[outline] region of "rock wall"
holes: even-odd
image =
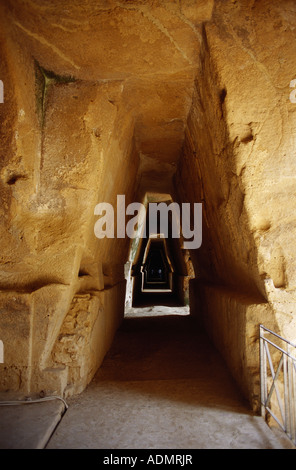
[[[294,78],[293,51],[295,44],[295,6],[290,2],[230,2],[216,2],[212,20],[204,28],[199,70],[196,79],[192,106],[189,116],[179,173],[176,180],[180,200],[203,201],[203,243],[201,249],[191,254],[196,271],[200,273],[199,280],[191,290],[200,296],[196,309],[200,309],[209,333],[224,357],[241,388],[254,407],[258,410],[259,346],[259,323],[264,324],[295,343],[296,336],[295,309],[295,243],[295,216],[296,210],[295,187],[295,106],[290,100],[290,81]]]
[[[5,363],[1,365],[0,385],[3,390],[8,389],[24,393],[80,391],[88,382],[104,357],[123,313],[124,293],[124,274],[123,267],[128,251],[128,240],[103,239],[99,241],[94,234],[94,209],[97,203],[108,202],[116,206],[116,194],[125,194],[127,203],[134,200],[138,160],[134,145],[134,118],[121,102],[122,86],[119,82],[102,83],[86,82],[48,72],[11,42],[8,34],[2,43],[2,75],[5,86],[5,101],[1,108],[2,155],[1,186],[3,215],[1,225],[3,243],[1,273],[1,306],[0,324],[1,338],[5,346]],[[69,354],[69,341],[72,337],[76,354]],[[77,319],[71,322],[68,318],[77,315]]]

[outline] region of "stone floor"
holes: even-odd
[[[61,400],[57,399],[53,399],[49,401],[43,401],[33,402],[20,400],[10,399],[13,398],[2,392],[0,398],[0,450],[9,449],[43,449],[47,444],[54,430],[59,423],[65,411],[65,406]],[[1,405],[1,404],[9,402],[9,405]]]
[[[102,366],[85,392],[74,398],[68,399],[69,408],[47,445],[48,449],[271,449],[293,448],[282,433],[276,434],[269,428],[261,417],[254,416],[240,394],[221,358],[201,330],[197,334],[190,316],[159,316],[138,318],[134,312],[132,317],[125,319]]]

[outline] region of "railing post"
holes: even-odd
[[[284,374],[284,393],[285,413],[285,421],[284,426],[285,424],[285,430],[289,437],[291,436],[290,431],[290,426],[289,405],[289,392],[288,373],[288,369],[287,365],[288,361],[288,357],[285,353],[284,356],[283,370]]]
[[[292,372],[293,390],[293,396],[294,418],[293,439],[294,444],[296,445],[296,359],[293,359],[292,362]]]
[[[293,373],[293,360],[289,344],[287,344],[287,370],[288,388],[289,420],[289,433],[291,438],[295,443],[295,399]]]
[[[269,413],[296,446],[296,359],[295,355],[296,351],[296,345],[270,330],[262,325],[260,325],[260,370],[261,414],[265,421]],[[282,354],[276,368],[274,369],[271,354],[269,350],[269,346],[273,347]],[[272,407],[271,400],[274,390],[276,394],[281,416],[281,421],[276,415]],[[276,382],[280,376],[281,370],[283,373],[283,398],[281,394]],[[269,391],[268,389],[267,360],[268,359],[272,381]],[[268,337],[265,336],[265,332],[273,338],[277,338],[283,342],[285,346],[281,347]],[[282,397],[284,400],[284,405],[283,407]]]
[[[266,354],[264,346],[264,331],[261,325],[260,326],[260,384],[261,406],[261,416],[265,419],[266,415],[266,411],[265,406],[267,396],[266,391]]]

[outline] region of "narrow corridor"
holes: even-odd
[[[90,385],[82,394],[68,400],[69,408],[46,448],[53,449],[89,448],[104,449],[201,449],[228,448],[232,449],[245,448],[282,448],[282,444],[265,423],[261,417],[254,416],[240,394],[221,358],[202,331],[196,332],[197,326],[190,316],[169,316],[160,317],[126,318],[116,336],[112,347]]]

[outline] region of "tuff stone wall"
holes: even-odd
[[[117,192],[125,194],[128,203],[134,200],[134,187],[131,183],[136,177],[138,161],[134,146],[134,119],[128,111],[119,111],[122,87],[120,83],[100,83],[64,78],[44,70],[29,56],[24,59],[18,45],[10,43],[9,38],[2,41],[3,55],[10,67],[2,68],[5,87],[5,101],[1,108],[2,118],[2,160],[1,182],[3,202],[2,233],[1,302],[2,306],[0,320],[1,339],[5,344],[5,362],[1,367],[1,388],[24,392],[80,390],[87,384],[109,347],[111,339],[118,325],[118,316],[123,315],[124,291],[122,287],[124,281],[123,264],[128,252],[128,240],[103,240],[99,243],[94,234],[94,209],[96,204],[104,201],[115,204]],[[82,309],[88,317],[87,323],[100,330],[96,338],[91,338],[92,328],[78,334],[75,322],[70,334],[68,316],[73,314],[73,303],[82,295],[86,296]],[[77,356],[73,355],[69,366],[64,338],[64,329],[78,348]],[[98,351],[93,365],[90,352],[85,346],[85,342]],[[118,304],[108,301],[111,289]]]
[[[258,406],[259,350],[259,324],[262,323],[292,341],[296,339],[295,307],[295,268],[294,243],[296,205],[295,192],[295,106],[290,100],[290,82],[294,75],[292,59],[295,40],[293,6],[290,2],[224,2],[217,2],[212,21],[205,25],[200,60],[201,64],[195,82],[195,88],[176,185],[179,191],[180,200],[203,201],[203,243],[201,249],[191,255],[200,274],[199,282],[195,283],[195,290],[200,293],[199,306],[208,332],[223,355],[237,381],[256,410]]]

